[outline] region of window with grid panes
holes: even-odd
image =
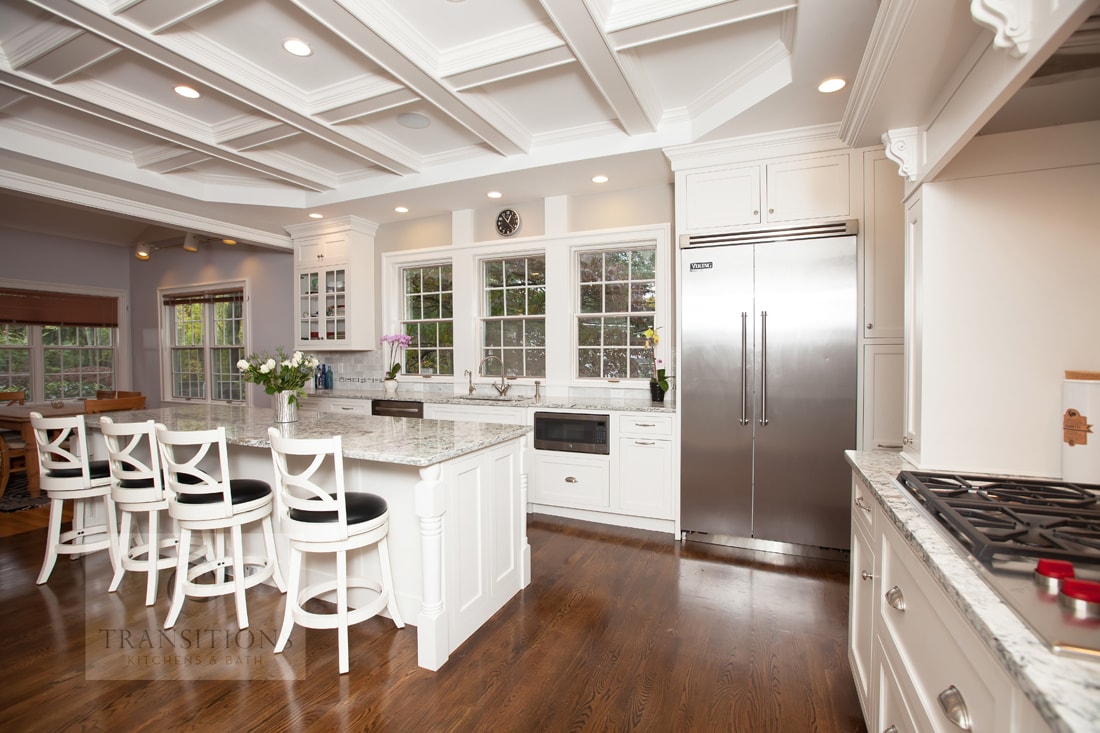
[[[244,399],[244,381],[235,364],[244,357],[244,294],[242,289],[166,295],[164,299],[171,336],[169,350],[171,392],[172,398],[206,401],[239,401]]]
[[[648,379],[653,370],[653,351],[646,348],[645,331],[654,325],[656,306],[656,246],[580,252],[577,260],[579,284],[577,318],[577,376],[582,379]]]
[[[411,343],[404,353],[403,372],[407,374],[431,374],[454,375],[453,340],[453,298],[452,267],[449,263],[426,266],[406,268],[402,269],[403,295],[403,318],[401,322],[401,330],[411,338]]]
[[[16,391],[21,390],[25,392],[25,398],[29,400],[33,398],[33,389],[31,349],[31,326],[20,324],[0,324],[0,391]]]
[[[41,326],[42,347],[45,399],[95,397],[98,389],[113,389],[115,359],[114,328],[80,326]]]
[[[482,262],[483,290],[482,317],[482,358],[493,355],[501,361],[490,360],[482,368],[484,375],[499,376],[502,372],[507,376],[530,377],[544,377],[546,373],[545,347],[546,343],[546,278],[545,257],[540,255],[489,260]]]

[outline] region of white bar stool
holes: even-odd
[[[115,424],[110,417],[104,416],[100,418],[100,429],[106,441],[111,479],[111,496],[120,513],[119,542],[114,559],[114,574],[108,589],[110,593],[117,590],[127,570],[147,573],[146,606],[154,605],[157,593],[159,571],[177,566],[176,553],[162,556],[160,551],[178,548],[178,524],[173,520],[173,531],[163,537],[160,532],[160,514],[168,509],[168,499],[165,493],[154,421]],[[147,542],[141,540],[135,515],[147,515]]]
[[[37,410],[30,413],[39,463],[40,483],[50,500],[50,512],[45,559],[36,583],[40,585],[48,580],[59,554],[82,555],[107,549],[114,565],[117,540],[116,514],[111,497],[110,474],[108,461],[90,461],[83,415],[44,418]],[[104,524],[86,525],[88,500],[102,499],[105,516]],[[65,500],[74,501],[72,529],[65,532],[60,531]]]
[[[385,608],[398,629],[404,626],[393,591],[393,583],[388,551],[388,506],[383,498],[374,494],[345,492],[341,436],[319,439],[292,439],[282,437],[276,428],[268,428],[280,505],[280,529],[290,542],[290,565],[284,621],[274,651],[282,653],[295,623],[308,628],[338,630],[339,674],[349,672],[348,627],[377,615]],[[305,553],[330,553],[335,556],[336,578],[300,588]],[[363,577],[349,577],[347,573],[347,552],[372,546],[377,550],[381,573],[381,582]],[[337,605],[335,613],[318,613],[305,610],[302,606],[310,599],[336,591]],[[371,602],[353,610],[348,608],[348,588],[368,589],[378,594]],[[323,487],[316,480],[319,474],[332,477],[330,488]],[[289,467],[291,457],[295,458],[295,470]]]
[[[178,619],[186,596],[209,597],[234,594],[239,629],[249,626],[245,590],[272,578],[281,592],[286,590],[278,565],[272,523],[273,491],[268,483],[258,479],[230,478],[225,428],[191,431],[171,431],[161,424],[156,424],[156,431],[169,499],[169,515],[179,523],[179,548],[190,548],[193,531],[211,531],[215,534],[214,552],[203,562],[189,568],[187,552],[178,552],[172,602],[164,628],[171,628]],[[263,531],[266,555],[244,555],[242,526],[259,521]],[[199,583],[194,581],[207,573],[215,573],[214,583]],[[230,536],[230,554],[226,554],[224,536],[227,530]],[[232,579],[225,580],[225,568],[232,568]],[[200,467],[209,454],[209,468]]]

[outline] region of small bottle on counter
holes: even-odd
[[[331,367],[328,367],[325,373],[325,382],[324,389],[328,390],[332,390],[334,387],[334,376],[333,371]]]
[[[318,389],[325,389],[326,373],[326,364],[321,364],[319,368],[317,379],[317,385]]]

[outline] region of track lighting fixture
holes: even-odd
[[[237,240],[230,238],[210,237],[192,232],[184,233],[182,240],[178,237],[157,242],[137,241],[134,246],[134,254],[137,259],[144,261],[149,260],[152,252],[160,250],[179,247],[188,252],[198,252],[203,243],[207,245],[217,240],[227,245],[237,245]]]

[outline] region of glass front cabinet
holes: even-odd
[[[295,290],[296,294],[295,349],[308,351],[333,350],[367,350],[375,348],[373,302],[373,247],[376,225],[356,217],[297,227],[292,233],[295,243]]]

